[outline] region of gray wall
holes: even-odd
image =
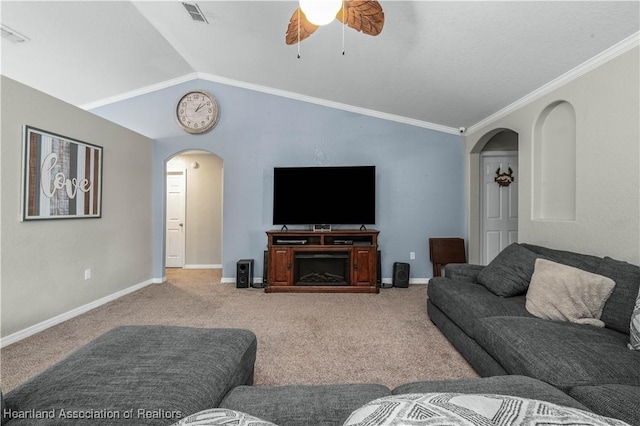
[[[151,188],[151,174],[152,142],[147,138],[2,76],[1,181],[2,200],[1,211],[1,333],[4,337],[68,313],[101,299],[140,284],[149,283],[152,277]],[[20,222],[23,125],[28,125],[103,147],[102,218],[34,221]],[[92,269],[92,279],[84,280],[84,269]]]
[[[477,262],[479,258],[479,153],[488,136],[497,129],[510,129],[518,133],[519,163],[519,241],[526,242],[602,256],[608,256],[638,264],[640,260],[640,68],[639,48],[636,46],[611,60],[500,118],[469,133],[465,139],[470,162],[469,206],[469,243],[470,261]],[[560,102],[570,105],[575,112],[575,164],[567,164],[566,169],[574,170],[569,178],[575,179],[575,220],[536,219],[533,202],[538,187],[533,175],[537,125],[547,108]]]

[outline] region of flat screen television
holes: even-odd
[[[349,224],[366,225],[375,224],[376,173],[375,166],[330,166],[326,167],[274,167],[273,218],[273,225],[312,225],[316,224],[331,225]]]

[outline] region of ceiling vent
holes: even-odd
[[[15,43],[21,43],[26,42],[30,40],[29,38],[6,26],[2,24],[0,27],[2,37],[7,39]]]
[[[203,22],[208,24],[208,22],[206,18],[197,4],[190,4],[185,2],[181,2],[193,20],[199,22]]]

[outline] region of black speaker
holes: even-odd
[[[409,284],[410,265],[408,263],[394,262],[393,267],[393,287],[407,288]]]
[[[236,283],[236,288],[248,288],[253,282],[254,273],[253,264],[254,263],[253,259],[242,259],[237,262]]]
[[[262,283],[260,284],[256,284],[255,287],[259,288],[267,286],[268,280],[268,250],[264,250],[263,257],[263,272]]]

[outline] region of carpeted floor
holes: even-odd
[[[381,289],[380,294],[265,294],[262,289],[237,289],[234,284],[220,284],[220,270],[188,270],[172,269],[167,272],[168,282],[149,286],[2,349],[1,356],[2,390],[6,392],[54,363],[87,342],[116,326],[128,324],[163,324],[202,327],[229,327],[250,329],[258,336],[258,345],[255,378],[255,385],[350,383],[379,383],[392,387],[406,382],[434,379],[478,377],[473,370],[429,320],[426,311],[426,285],[411,285],[407,288]]]

